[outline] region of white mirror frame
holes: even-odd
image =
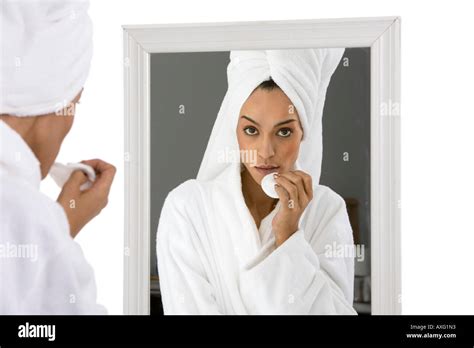
[[[150,54],[164,52],[227,51],[241,49],[253,49],[355,47],[371,47],[371,258],[372,314],[401,314],[400,204],[400,17],[378,17],[374,18],[362,18],[222,23],[154,25],[124,25],[125,153],[125,215],[124,300],[124,314],[150,314],[150,106]]]

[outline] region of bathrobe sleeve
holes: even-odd
[[[161,213],[157,233],[157,259],[160,288],[164,314],[221,314],[222,310],[216,300],[215,291],[206,274],[205,263],[206,256],[203,250],[196,226],[197,218],[192,218],[191,214],[198,214],[199,204],[193,204],[192,181],[187,181],[179,186],[169,193],[165,201]]]
[[[270,252],[264,250],[244,268],[240,276],[240,291],[248,312],[252,314],[357,314],[352,307],[353,293],[354,264],[353,257],[342,257],[336,253],[330,255],[327,251],[342,246],[353,246],[352,231],[347,214],[344,200],[327,187],[326,192],[322,194],[322,198],[315,202],[309,213],[306,229],[315,229],[311,231],[300,228],[289,238],[277,248]]]
[[[32,286],[28,289],[20,310],[23,313],[43,314],[92,315],[103,315],[107,314],[107,310],[101,305],[96,302],[97,295],[95,279],[93,270],[87,262],[79,245],[75,241],[70,241],[63,244],[58,252],[48,258],[46,262],[39,268],[38,272],[33,278]]]
[[[45,221],[43,227],[48,235],[55,234],[54,245],[46,245],[40,251],[44,258],[40,264],[35,275],[31,275],[32,283],[26,294],[21,311],[25,313],[78,315],[104,315],[108,313],[105,307],[97,303],[97,292],[94,271],[86,259],[80,245],[70,237],[70,230],[66,215],[62,207],[54,201],[49,206],[49,222]]]
[[[72,239],[69,233],[69,226],[65,212],[59,204],[39,192],[32,189],[27,185],[19,185],[16,180],[6,177],[1,177],[3,185],[0,197],[0,225],[2,232],[0,244],[12,247],[23,246],[26,257],[8,257],[0,260],[0,314],[33,315],[107,314],[106,309],[96,302],[96,285],[93,270],[86,260],[79,244]]]

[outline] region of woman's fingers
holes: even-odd
[[[293,201],[293,207],[295,203],[299,203],[298,191],[298,187],[292,181],[282,174],[279,174],[275,179],[276,183],[283,187],[287,192],[289,196],[289,200]]]
[[[272,222],[272,226],[275,237],[275,245],[278,247],[298,229],[299,221],[303,212],[309,203],[313,196],[312,181],[311,176],[301,171],[292,171],[290,172],[280,173],[275,176],[276,185],[275,189],[282,203],[281,209],[274,218]]]
[[[275,190],[277,193],[279,197],[279,199],[284,205],[288,205],[289,198],[290,200],[289,194],[281,185],[277,184],[275,186]]]
[[[63,188],[64,191],[76,193],[80,193],[80,186],[86,182],[88,181],[86,174],[80,170],[75,170],[70,176],[69,178],[64,185]]]
[[[115,168],[113,165],[102,160],[98,159],[93,159],[89,160],[85,160],[80,162],[91,166],[96,172],[97,173],[101,173],[108,170],[114,170]]]
[[[308,174],[300,170],[297,170],[293,172],[293,173],[300,176],[303,180],[304,185],[306,194],[311,200],[313,196],[313,190],[312,177]]]
[[[297,196],[298,202],[300,206],[305,207],[309,201],[308,196],[306,192],[305,184],[302,176],[294,172],[286,172],[288,173],[284,173],[280,174],[280,175],[288,180],[296,187],[297,191]]]
[[[289,173],[285,173],[292,182],[297,186],[299,194],[298,195],[300,202],[301,206],[306,206],[308,200],[308,196],[303,178],[301,175],[295,172],[287,172]]]
[[[108,195],[110,188],[114,178],[116,172],[116,168],[111,164],[99,159],[94,159],[90,160],[86,160],[81,162],[91,166],[97,174],[96,182],[94,183],[94,187],[99,188],[103,191],[105,195]]]

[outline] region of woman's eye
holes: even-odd
[[[246,127],[244,130],[244,132],[248,135],[253,135],[257,134],[257,129],[254,127]]]
[[[286,137],[290,136],[292,132],[291,129],[287,128],[282,128],[284,129],[280,129],[277,134],[280,135],[278,136]]]

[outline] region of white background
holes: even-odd
[[[249,0],[227,1],[188,1],[92,0],[89,12],[94,24],[94,54],[91,70],[71,133],[66,139],[57,160],[65,162],[94,158],[101,158],[114,164],[118,169],[107,209],[83,229],[77,239],[96,273],[99,300],[113,314],[122,314],[123,256],[123,115],[122,25],[171,23],[336,18],[346,17],[401,16],[402,40],[402,297],[403,314],[474,314],[474,228],[472,220],[474,213],[474,114],[473,110],[474,90],[474,73],[472,60],[474,56],[472,14],[474,10],[472,1],[328,1],[277,1]],[[43,184],[43,191],[54,196],[59,192],[48,178]]]

